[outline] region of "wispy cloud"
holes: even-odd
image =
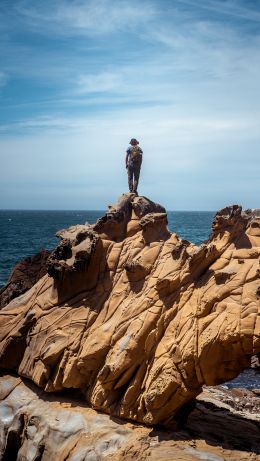
[[[260,111],[244,114],[217,115],[210,111],[203,115],[196,110],[192,113],[180,116],[178,111],[176,112],[174,106],[156,105],[151,108],[128,109],[120,108],[116,110],[108,109],[102,113],[80,116],[71,116],[65,117],[61,115],[51,116],[42,116],[34,118],[29,118],[2,126],[2,131],[7,133],[15,129],[26,137],[42,133],[46,136],[53,134],[71,136],[74,140],[77,135],[85,136],[92,142],[102,145],[104,138],[98,139],[98,133],[101,132],[109,138],[115,136],[125,144],[129,131],[137,133],[139,137],[149,143],[148,138],[156,145],[170,146],[172,141],[180,146],[190,146],[192,155],[192,145],[207,143],[219,143],[225,140],[231,143],[235,140],[260,139],[258,119],[260,118]],[[160,156],[163,158],[163,151]]]
[[[24,0],[16,6],[17,10],[28,22],[32,27],[36,27],[39,22],[44,26],[50,29],[57,33],[67,35],[75,33],[79,34],[104,35],[118,31],[123,31],[126,27],[130,30],[139,27],[153,18],[156,14],[157,8],[150,2],[145,1],[141,3],[134,1],[121,0],[120,2],[113,0],[93,0],[85,1],[79,0],[71,2],[64,0],[62,1],[54,0],[51,5],[51,9],[45,2],[41,1],[36,3],[31,0]]]
[[[197,9],[206,9],[204,10],[215,12],[221,15],[231,16],[232,17],[244,19],[255,22],[260,22],[260,13],[258,9],[257,11],[254,4],[252,8],[250,8],[250,2],[246,2],[239,0],[201,0],[198,2],[195,0],[175,0],[181,4],[185,4],[193,7]]]

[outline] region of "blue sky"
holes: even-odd
[[[139,138],[144,154],[139,193],[159,202],[171,210],[213,210],[235,203],[254,208],[259,207],[260,175],[259,147],[260,133],[260,0],[149,0],[141,2],[133,0],[44,0],[0,0],[0,163],[0,208],[31,209],[103,209],[127,189],[126,171],[124,167],[125,150],[131,137]]]

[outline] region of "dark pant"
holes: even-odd
[[[129,163],[128,166],[128,179],[129,191],[132,192],[137,192],[137,189],[139,180],[141,165],[142,162],[140,161],[135,161],[137,162]]]

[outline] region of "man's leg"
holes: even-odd
[[[137,193],[137,191],[139,180],[141,166],[141,162],[140,164],[139,162],[135,164],[133,168],[134,182],[133,188],[133,192]]]
[[[132,192],[133,192],[133,167],[129,166],[128,167],[127,169],[128,173],[128,181],[129,191]]]

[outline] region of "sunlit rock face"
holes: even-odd
[[[183,408],[199,394],[203,384],[215,385],[233,378],[249,365],[251,356],[260,354],[260,257],[260,219],[258,210],[243,211],[236,205],[220,210],[214,218],[211,238],[199,247],[182,239],[167,229],[167,215],[163,207],[135,194],[124,194],[95,225],[75,226],[59,232],[61,242],[47,260],[48,274],[41,278],[30,290],[4,307],[0,313],[0,367],[17,370],[20,376],[27,377],[46,391],[58,391],[71,388],[80,389],[82,396],[92,407],[117,416],[151,425],[157,423],[168,424],[179,416]]]

